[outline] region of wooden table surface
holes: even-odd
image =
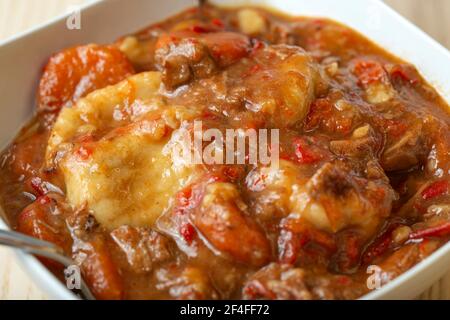
[[[90,0],[0,0],[0,41],[45,21],[57,15],[65,12],[73,6],[84,3]],[[450,48],[450,6],[450,0],[387,0],[385,1],[448,48]],[[20,268],[9,249],[0,248],[0,299],[45,299],[46,297]],[[422,295],[419,299],[450,299],[450,273]]]

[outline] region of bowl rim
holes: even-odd
[[[20,251],[21,250],[10,248],[6,248],[14,254],[19,265],[22,269],[39,288],[47,295],[49,299],[60,300],[79,300],[80,298],[71,291],[47,268],[34,256]],[[0,48],[11,44],[21,39],[32,36],[40,31],[67,19],[71,14],[70,12],[66,12],[36,26],[0,41]],[[102,4],[102,0],[87,0],[86,3],[79,6],[80,11],[87,10]],[[0,229],[11,230],[7,220],[6,215],[1,205],[0,206]],[[2,151],[6,145],[1,145]]]

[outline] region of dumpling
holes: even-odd
[[[160,73],[150,72],[134,76],[118,84],[94,92],[78,102],[73,108],[63,109],[53,129],[47,151],[47,165],[61,171],[64,180],[68,202],[76,209],[84,208],[90,211],[103,226],[110,229],[123,225],[142,226],[152,226],[156,220],[171,204],[172,196],[195,177],[199,169],[189,164],[175,162],[170,151],[165,147],[171,139],[173,132],[183,123],[195,118],[196,112],[185,107],[167,105],[159,94]]]

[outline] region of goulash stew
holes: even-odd
[[[207,5],[203,10],[192,9],[111,44],[88,44],[63,50],[50,57],[39,84],[35,116],[0,157],[0,199],[10,225],[18,231],[59,245],[78,265],[97,299],[355,299],[369,292],[367,267],[375,265],[381,269],[380,280],[384,285],[434,252],[450,238],[450,139],[448,106],[412,65],[394,57],[348,27],[326,19],[294,18],[255,8],[222,9]],[[279,166],[250,163],[238,164],[195,164],[175,161],[168,149],[180,127],[192,132],[195,122],[200,120],[204,129],[279,129]],[[59,277],[63,267],[47,260],[42,261]]]

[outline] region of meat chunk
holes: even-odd
[[[332,275],[312,272],[300,268],[296,268],[286,264],[272,263],[255,273],[247,282],[244,286],[242,295],[244,299],[252,300],[256,299],[273,300],[292,300],[335,299],[339,300],[346,299],[354,299],[368,291],[364,284],[359,284],[353,281],[351,277],[343,275]]]
[[[12,146],[11,151],[11,162],[13,171],[18,175],[27,178],[38,175],[40,169],[44,162],[45,154],[45,143],[49,136],[45,133],[39,133],[30,136],[22,141],[17,142]]]
[[[323,81],[320,76],[318,65],[315,64],[310,56],[301,48],[283,45],[278,45],[274,46],[269,46],[261,50],[257,50],[252,57],[258,67],[243,80],[243,85],[248,89],[245,98],[246,103],[245,107],[249,110],[256,113],[262,113],[267,117],[269,122],[281,126],[288,126],[303,120],[306,116],[309,110],[310,105],[313,100]]]
[[[172,256],[169,247],[169,241],[166,237],[155,231],[145,228],[135,228],[128,226],[123,226],[111,232],[112,237],[116,243],[125,254],[129,265],[132,271],[139,274],[147,273],[153,270],[153,265],[167,260]]]
[[[306,173],[302,172],[301,168],[290,161],[281,160],[278,168],[272,167],[260,167],[256,168],[249,173],[246,178],[246,186],[254,203],[258,216],[264,220],[271,221],[275,216],[284,217],[290,214],[293,190],[297,184],[306,183],[308,179]]]
[[[319,98],[312,102],[309,112],[305,120],[305,129],[308,131],[319,129],[335,136],[347,136],[351,131],[354,126],[359,120],[361,116],[359,107],[355,104],[341,98],[341,92],[335,97]]]
[[[359,177],[338,163],[328,163],[318,170],[306,185],[297,187],[293,196],[292,210],[293,214],[298,214],[318,228],[331,232],[336,232],[348,226],[358,226],[368,234],[372,234],[383,219],[389,215],[395,194],[386,180],[369,180]]]
[[[173,89],[188,82],[192,79],[209,77],[220,67],[224,68],[234,63],[247,54],[249,50],[250,43],[248,38],[240,34],[228,32],[202,33],[197,33],[190,31],[179,31],[164,35],[158,40],[155,56],[155,60],[163,75],[163,82],[168,88]]]
[[[311,102],[315,99],[316,94],[321,93],[326,87],[326,82],[321,75],[320,67],[314,61],[304,50],[298,47],[283,45],[263,45],[254,49],[251,54],[243,58],[205,79],[199,79],[190,83],[190,85],[176,95],[174,103],[196,105],[225,116],[241,128],[245,119],[252,119],[251,129],[262,125],[280,128],[300,123],[308,114]]]
[[[162,72],[162,79],[164,84],[171,89],[175,88],[188,82],[193,78],[204,78],[212,75],[216,70],[216,65],[210,54],[206,45],[197,41],[194,39],[183,39],[175,46],[165,47],[157,51],[156,57],[156,61]]]
[[[381,164],[386,171],[391,171],[406,170],[418,165],[423,162],[424,162],[428,152],[425,142],[422,135],[422,126],[419,122],[413,129],[409,130],[397,140],[392,142],[384,151],[381,158]]]
[[[375,132],[370,125],[367,124],[354,130],[352,135],[350,139],[342,140],[336,140],[330,142],[330,150],[337,155],[364,159],[364,158],[376,156],[380,150],[382,145],[381,139]]]
[[[265,190],[277,193],[271,197],[284,212],[293,216],[297,215],[317,228],[329,232],[337,232],[349,226],[358,226],[370,233],[374,231],[382,219],[388,215],[395,195],[381,169],[372,163],[368,164],[368,172],[371,176],[366,178],[352,170],[345,164],[341,162],[325,163],[310,179],[309,171],[302,167],[293,165],[286,161],[280,161],[280,169],[261,168],[251,173],[247,178],[247,182],[252,191],[259,193]]]
[[[158,281],[157,288],[159,290],[168,292],[171,298],[181,300],[205,300],[218,299],[219,295],[214,288],[205,270],[200,269],[192,266],[181,267],[174,265],[173,265],[157,270],[156,277]]]
[[[245,285],[243,289],[243,298],[247,300],[261,299],[280,300],[313,300],[313,295],[305,283],[305,272],[301,269],[292,268],[290,265],[283,265],[272,263],[254,274],[251,278]]]

